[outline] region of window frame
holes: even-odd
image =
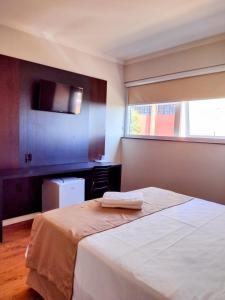
[[[136,135],[128,134],[129,128],[129,110],[128,97],[128,93],[126,90],[126,99],[125,116],[124,121],[125,119],[124,126],[124,138],[131,139],[149,140],[162,141],[182,142],[195,143],[219,144],[225,144],[225,137],[218,138],[218,137],[214,138],[210,137],[196,136],[191,136],[189,135],[184,137],[174,136],[163,136],[151,135],[153,136],[147,135]],[[159,102],[161,103],[152,103],[155,104],[160,104],[175,103],[173,102],[167,102],[163,103]],[[176,115],[177,113],[177,109],[179,110],[179,115],[180,113],[181,107],[179,106],[176,110]],[[179,126],[175,126],[175,131],[179,130]],[[189,122],[187,123],[188,127],[187,131],[189,132]],[[189,112],[187,109],[186,113],[188,114]],[[147,104],[142,104],[145,105]]]
[[[224,145],[225,143],[225,139],[219,139],[213,138],[215,139],[208,138],[204,138],[198,137],[200,138],[186,137],[175,137],[157,136],[151,136],[133,135],[125,135],[124,138],[129,139],[149,140],[162,141],[182,142],[193,143],[200,143],[215,144],[219,144]]]

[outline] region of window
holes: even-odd
[[[198,138],[225,139],[225,98],[219,98],[221,99],[200,100],[173,102],[168,103],[146,104],[128,104],[127,125],[127,135],[131,136],[162,137]]]
[[[189,121],[188,119],[189,127],[189,136],[195,136],[214,137],[225,138],[225,99],[214,99],[216,100],[194,101],[189,103]]]

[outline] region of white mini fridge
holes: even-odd
[[[67,206],[80,203],[85,200],[85,180],[82,178],[69,177],[67,178],[45,179],[42,186],[42,212],[57,208],[61,208]]]

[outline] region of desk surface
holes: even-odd
[[[29,167],[25,168],[11,169],[0,170],[0,178],[1,180],[6,179],[21,178],[32,177],[48,175],[60,174],[61,173],[63,174],[68,173],[89,170],[97,166],[120,166],[120,164],[116,163],[110,163],[112,162],[107,163],[87,162],[79,162],[81,163],[67,164],[51,165],[47,166]]]
[[[3,181],[9,179],[14,179],[34,177],[39,177],[51,175],[58,175],[67,174],[85,171],[91,171],[94,167],[99,166],[119,167],[121,167],[121,164],[115,163],[84,162],[79,162],[81,163],[67,164],[51,165],[45,166],[31,167],[14,169],[10,169],[0,170],[0,242],[2,242],[2,234],[3,202]]]

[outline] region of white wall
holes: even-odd
[[[60,45],[46,39],[38,37],[2,26],[0,26],[0,54],[6,55],[42,64],[90,76],[107,80],[108,84],[107,97],[106,128],[106,155],[113,161],[121,161],[121,153],[120,138],[123,134],[124,106],[123,66],[113,62],[66,47]]]
[[[122,156],[123,170],[122,185],[124,190],[129,190],[149,186],[157,186],[174,190],[178,192],[208,199],[225,204],[225,145],[192,143],[168,141],[123,139]],[[125,66],[125,81],[134,80],[171,73],[216,65],[221,64],[225,64],[225,40],[218,42],[176,52],[134,63]]]
[[[122,145],[123,155],[122,161],[123,163],[123,190],[130,190],[150,186],[154,186],[172,190],[181,193],[197,197],[214,201],[225,204],[225,146],[217,144],[190,143],[186,142],[155,141],[151,140],[123,139]]]

